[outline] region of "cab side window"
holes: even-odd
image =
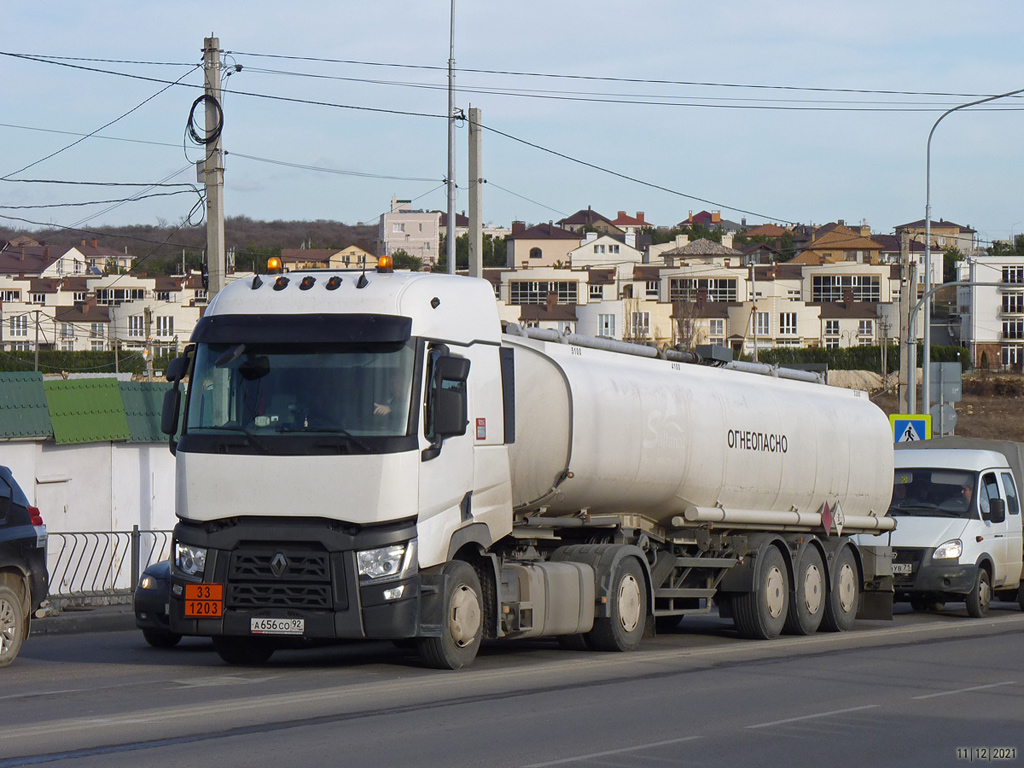
[[[1012,474],[1008,473],[1002,473],[1002,477],[1003,485],[1006,496],[1008,514],[1013,515],[1019,514],[1020,508],[1016,490]]]
[[[983,517],[989,514],[990,508],[990,500],[1000,498],[997,480],[995,472],[990,472],[982,475],[982,490],[979,499],[980,508]]]

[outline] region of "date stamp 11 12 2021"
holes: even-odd
[[[1016,760],[1018,755],[1018,751],[1016,747],[956,747],[956,757],[961,760],[985,762],[1009,760]]]

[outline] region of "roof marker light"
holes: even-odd
[[[316,279],[311,276],[307,276],[302,279],[299,288],[304,291],[311,289],[315,285]]]
[[[332,291],[337,289],[340,287],[343,280],[340,276],[335,275],[329,279],[326,285],[327,290],[331,290]]]
[[[282,275],[277,278],[274,284],[274,290],[277,291],[283,290],[289,283],[289,278]]]

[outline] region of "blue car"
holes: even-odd
[[[154,648],[172,648],[180,642],[182,635],[170,631],[168,611],[170,591],[169,561],[163,560],[148,566],[144,571],[134,593],[134,609],[137,627],[142,630],[145,640]]]

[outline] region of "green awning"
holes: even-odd
[[[113,378],[92,378],[85,379],[45,381],[44,385],[56,444],[64,444],[109,441],[128,441],[131,436],[118,381]]]
[[[53,430],[41,373],[37,372],[0,372],[0,439],[18,439],[47,438],[53,434]]]

